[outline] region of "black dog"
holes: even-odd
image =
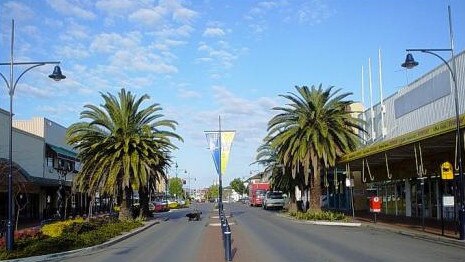
[[[188,213],[187,212],[186,217],[188,217],[188,221],[200,221],[201,217],[200,219],[200,214],[202,214],[202,212],[198,211],[193,211],[195,212]]]

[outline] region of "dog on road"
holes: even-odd
[[[188,217],[188,221],[200,221],[201,219],[200,215],[203,213],[197,210],[192,211],[194,212],[188,213],[187,212],[186,217]]]

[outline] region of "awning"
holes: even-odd
[[[58,156],[59,157],[70,160],[74,161],[78,161],[77,154],[74,152],[64,148],[48,144],[47,144]]]
[[[348,154],[341,157],[339,164],[349,163],[355,160],[361,159],[398,148],[399,148],[418,142],[427,140],[435,142],[431,143],[439,147],[450,140],[434,139],[433,138],[442,136],[455,130],[456,126],[456,121],[454,117],[420,129],[395,138],[370,145]],[[465,115],[460,115],[460,125],[461,127],[465,126]],[[455,142],[454,136],[451,141]]]
[[[374,181],[384,181],[392,179],[403,179],[409,177],[416,176],[418,163],[422,162],[428,176],[438,174],[441,164],[446,161],[454,163],[455,159],[456,125],[455,118],[451,118],[406,134],[392,139],[375,143],[343,156],[337,164],[338,168],[344,169],[347,163],[351,171],[358,171],[362,174],[365,170],[365,178],[368,177],[370,172],[374,175]],[[465,124],[465,115],[461,115],[460,122],[462,128]],[[388,172],[392,176],[389,178]]]

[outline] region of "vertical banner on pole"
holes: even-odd
[[[216,131],[211,131],[205,132],[209,150],[212,154],[213,160],[218,174],[225,174],[226,169],[229,159],[230,152],[233,139],[235,135],[235,131],[221,131],[221,139],[220,138],[220,132]],[[220,145],[219,147],[220,139],[221,141],[221,154],[220,151]],[[219,160],[221,156],[221,161]],[[221,167],[219,166],[221,162]]]
[[[227,164],[228,164],[231,147],[233,139],[234,139],[235,133],[234,131],[224,131],[226,132],[221,132],[221,173],[225,175]]]
[[[219,141],[219,132],[205,132],[208,145],[208,149],[209,149],[212,155],[213,159],[216,169],[217,173],[220,174],[220,169],[219,164],[220,160]]]

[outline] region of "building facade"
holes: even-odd
[[[79,168],[79,162],[73,149],[65,143],[66,128],[46,118],[34,118],[30,120],[14,120],[12,136],[13,186],[14,210],[15,214],[19,210],[19,220],[23,222],[41,220],[57,216],[59,210],[63,213],[71,214],[79,211],[85,201],[81,199],[76,199],[76,195],[71,194],[71,183]],[[0,196],[0,215],[3,219],[7,217],[7,175],[9,171],[9,112],[0,109],[0,169],[2,173]]]
[[[341,210],[350,210],[353,195],[355,210],[368,210],[368,198],[373,195],[380,196],[383,202],[382,212],[389,215],[454,220],[457,216],[458,196],[459,178],[457,169],[456,116],[454,100],[455,96],[453,82],[446,64],[441,65],[424,75],[376,105],[363,111],[359,116],[364,120],[367,133],[359,135],[365,138],[364,145],[359,150],[343,156],[337,167],[324,177],[324,185],[327,189],[328,207]],[[465,125],[465,51],[455,57],[457,68],[456,76],[458,89],[460,124],[462,129]],[[453,180],[441,180],[441,163],[450,162],[456,171]],[[350,188],[351,183],[346,183],[346,179],[353,179],[354,188]],[[463,142],[463,131],[460,135]]]

